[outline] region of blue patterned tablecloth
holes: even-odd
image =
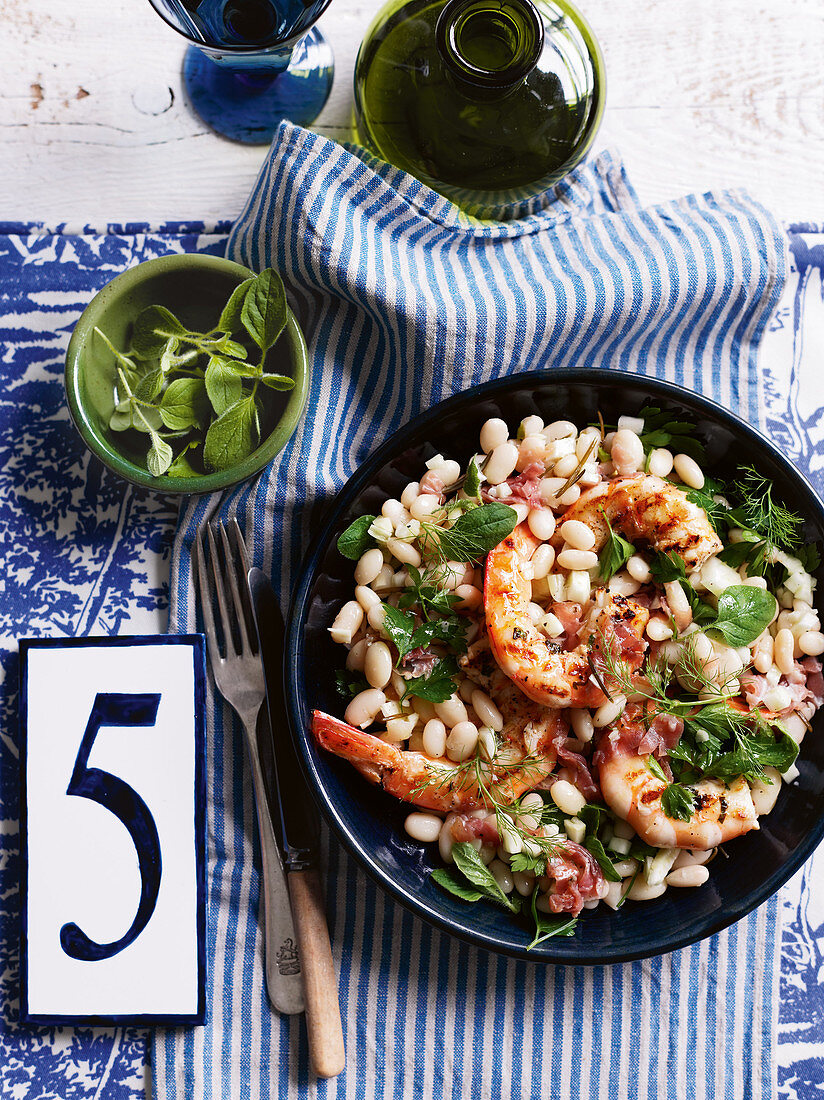
[[[0,224],[0,537],[1,550],[0,729],[0,1096],[14,1100],[137,1100],[145,1095],[146,1035],[138,1029],[33,1029],[18,1025],[19,859],[17,741],[17,638],[24,635],[112,634],[163,630],[168,591],[168,554],[177,513],[173,500],[128,487],[89,458],[71,424],[63,398],[62,371],[66,344],[77,316],[95,292],[126,266],[170,251],[223,251],[226,226],[166,225],[153,230],[141,225],[112,226],[105,235]],[[821,492],[824,480],[824,225],[792,226],[793,275],[762,349],[770,430]],[[812,1100],[821,1096],[824,1080],[824,856],[821,851],[783,890],[783,945],[777,1079],[781,1100]]]

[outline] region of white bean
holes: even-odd
[[[622,428],[615,433],[610,455],[618,475],[626,475],[634,473],[642,466],[644,458],[644,448],[639,436],[633,432]]]
[[[452,850],[454,843],[454,839],[452,835],[452,826],[457,818],[457,814],[451,813],[445,819],[438,838],[439,852],[441,859],[447,863],[453,863]]]
[[[757,815],[762,816],[771,812],[779,795],[782,781],[780,773],[774,768],[768,767],[764,769],[765,776],[773,782],[767,783],[763,778],[756,778],[751,784],[752,801]]]
[[[393,524],[404,523],[408,517],[408,514],[402,503],[396,499],[390,498],[383,502],[381,509],[381,514],[391,520]]]
[[[572,727],[576,737],[581,743],[587,743],[592,740],[594,733],[594,727],[591,714],[588,709],[582,708],[573,708],[569,712]]]
[[[618,419],[617,428],[631,431],[639,436],[644,432],[645,421],[643,418],[626,415],[621,415]]]
[[[697,489],[703,489],[705,481],[703,472],[695,460],[689,456],[684,454],[675,454],[673,465],[677,475],[683,483],[692,488]]]
[[[562,456],[555,464],[553,471],[554,476],[559,478],[568,479],[573,472],[577,468],[579,460],[574,453]]]
[[[509,506],[515,511],[517,518],[517,523],[520,524],[526,521],[530,512],[530,506],[524,503],[519,501]]]
[[[459,681],[458,688],[458,692],[462,700],[466,703],[471,703],[473,693],[476,689],[476,686],[473,681],[467,678],[463,678]]]
[[[642,584],[648,583],[652,578],[652,574],[648,563],[641,555],[633,554],[628,560],[626,564],[627,571],[632,578]]]
[[[588,550],[573,549],[566,547],[557,555],[556,562],[562,569],[573,570],[582,570],[586,571],[598,565],[598,555],[592,551]]]
[[[496,732],[502,731],[504,723],[502,715],[496,705],[485,692],[477,688],[472,691],[471,704],[482,724],[489,727]]]
[[[533,893],[535,882],[535,876],[533,872],[516,872],[512,875],[515,888],[519,895],[524,897],[528,897]]]
[[[426,723],[436,717],[433,703],[420,697],[413,696],[411,702],[413,708],[425,724]]]
[[[639,582],[630,577],[628,573],[622,570],[614,575],[609,581],[607,585],[608,591],[617,595],[628,596],[634,595],[638,590],[640,586]]]
[[[508,894],[512,893],[514,886],[513,876],[511,870],[506,864],[496,858],[489,865],[489,869],[503,893]]]
[[[578,520],[569,520],[562,523],[559,529],[559,534],[571,549],[583,551],[592,551],[595,544],[595,534],[588,525]]]
[[[556,525],[554,513],[548,508],[531,508],[527,517],[527,522],[531,532],[538,539],[544,542],[548,541],[554,533]]]
[[[420,521],[430,518],[441,506],[438,496],[428,493],[424,493],[416,497],[410,506],[410,513],[413,518]]]
[[[709,870],[703,865],[694,865],[690,867],[682,867],[673,870],[666,876],[665,885],[680,888],[700,887],[709,879]]]
[[[629,890],[627,896],[629,900],[638,901],[648,901],[662,896],[665,892],[667,888],[666,881],[654,886],[650,886],[643,877],[639,876],[635,881]]]
[[[478,740],[478,728],[473,722],[463,721],[454,725],[451,730],[446,742],[446,755],[453,761],[459,763],[467,759],[475,750]]]
[[[404,827],[407,834],[417,841],[424,843],[431,843],[438,840],[443,824],[442,820],[433,814],[421,812],[413,812],[406,816]]]
[[[815,656],[820,656],[824,651],[824,634],[820,631],[810,630],[803,633],[798,640],[800,650],[804,655]]]
[[[501,846],[507,855],[513,855],[522,851],[523,844],[521,835],[515,828],[510,818],[505,814],[501,814],[498,820],[498,826],[501,838]]]
[[[331,627],[327,628],[333,641],[343,644],[349,644],[363,623],[364,611],[358,601],[354,600],[346,603],[338,613]]]
[[[555,557],[555,550],[550,544],[541,544],[535,551],[531,559],[531,563],[533,568],[533,580],[539,580],[545,578],[549,573],[554,563]]]
[[[412,482],[407,484],[402,493],[400,499],[402,505],[409,511],[411,505],[417,498],[419,494],[419,482]]]
[[[558,499],[560,504],[565,508],[569,507],[577,501],[581,494],[580,484],[575,484],[560,495]]]
[[[547,441],[543,435],[527,435],[521,442],[518,451],[518,457],[516,465],[516,469],[521,472],[534,463],[543,463],[546,449]]]
[[[753,664],[757,672],[761,674],[765,674],[769,671],[773,664],[774,648],[774,637],[766,630],[755,642],[752,649],[752,654]]]
[[[663,478],[667,478],[672,471],[674,462],[674,458],[671,452],[664,448],[657,448],[652,451],[649,457],[648,470],[651,475]]]
[[[364,661],[364,671],[367,681],[372,688],[382,689],[387,685],[391,677],[393,666],[392,655],[388,645],[383,641],[374,641],[367,650]]]
[[[411,565],[416,568],[420,568],[421,562],[421,556],[419,551],[409,543],[393,538],[389,538],[386,544],[388,550],[397,560],[406,565]]]
[[[370,586],[373,590],[384,589],[392,586],[394,571],[389,564],[384,564],[381,569],[377,577],[372,581]]]
[[[383,632],[383,627],[385,615],[385,606],[381,603],[371,607],[367,614],[367,619],[370,627],[379,633]]]
[[[562,420],[553,422],[544,428],[543,432],[550,441],[577,435],[577,426],[571,422]]]
[[[596,440],[600,442],[601,437],[599,428],[590,427],[583,430],[579,435],[576,444],[576,455],[579,460],[584,458]],[[593,450],[593,454],[598,453]]]
[[[458,602],[453,605],[454,610],[471,610],[479,607],[483,599],[483,594],[481,590],[473,584],[460,584],[455,588],[454,593],[458,598]]]
[[[346,668],[351,671],[363,671],[366,651],[370,642],[366,638],[362,638],[351,647],[346,658]]]
[[[355,567],[354,578],[357,585],[369,585],[377,578],[383,566],[383,554],[379,548],[375,547],[367,550],[360,558]]]
[[[446,740],[447,736],[445,724],[436,717],[426,722],[423,731],[423,750],[427,756],[433,759],[438,759],[444,756],[446,752]]]
[[[388,719],[386,725],[386,733],[383,738],[386,742],[397,744],[409,740],[419,720],[417,714],[413,713]]]
[[[495,448],[506,442],[509,438],[509,431],[508,426],[505,421],[499,418],[491,418],[484,423],[480,432],[480,445],[483,452],[488,454],[495,450]]]
[[[646,634],[652,641],[661,642],[672,638],[673,634],[672,626],[669,623],[663,616],[655,615],[650,617],[645,630]]]
[[[693,617],[692,610],[686,594],[679,580],[667,581],[664,586],[667,603],[679,632],[683,631],[692,623]]]
[[[381,604],[381,597],[371,588],[365,585],[358,585],[355,589],[355,596],[357,601],[366,614],[372,607]]]
[[[612,724],[625,709],[627,701],[624,695],[616,695],[613,700],[605,703],[596,709],[592,717],[593,724],[595,728],[602,728]]]
[[[513,443],[508,441],[497,445],[492,452],[486,464],[484,472],[490,485],[497,485],[503,482],[513,473],[518,457],[518,447]]]
[[[454,692],[450,698],[442,702],[435,704],[435,710],[437,717],[441,719],[447,727],[452,728],[458,723],[467,721],[467,711],[463,702],[457,694]]]
[[[785,675],[790,674],[794,668],[793,652],[795,639],[790,629],[784,628],[777,632],[774,642],[774,661],[780,672]]]
[[[574,816],[586,805],[586,800],[579,790],[571,783],[565,780],[557,780],[550,788],[550,796],[562,813]]]
[[[713,853],[714,849],[704,850],[693,850],[685,849],[680,852],[673,865],[673,871],[685,867],[690,867],[704,864],[709,860]]]
[[[532,414],[522,419],[520,427],[520,434],[525,437],[543,432],[544,424],[543,419],[536,414]]]
[[[352,699],[346,709],[344,717],[347,724],[361,728],[365,728],[372,723],[386,700],[386,696],[382,690],[370,688],[362,691]]]

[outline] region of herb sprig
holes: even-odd
[[[108,425],[113,432],[135,431],[148,435],[147,470],[155,477],[168,476],[189,477],[229,469],[248,457],[260,443],[265,391],[293,389],[294,378],[267,370],[267,356],[286,326],[287,310],[283,282],[275,271],[268,268],[255,277],[246,280],[233,291],[214,328],[208,332],[191,331],[163,305],[150,305],[135,318],[129,351],[120,352],[98,327],[95,332],[114,357],[116,375],[115,406]]]

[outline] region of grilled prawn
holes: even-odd
[[[433,760],[421,752],[402,750],[374,735],[363,731],[320,711],[314,711],[312,725],[315,736],[322,747],[347,760],[368,780],[401,800],[438,812],[466,812],[486,806],[486,801],[474,768],[468,769],[445,759]],[[520,757],[514,751],[514,730],[510,735],[506,763],[488,765],[488,778],[483,782],[497,802],[512,802],[541,783],[554,769],[557,755],[552,741],[567,732],[565,718],[557,712],[548,712],[542,720],[544,728],[533,754],[521,748]]]
[[[610,526],[631,540],[644,540],[656,551],[678,554],[689,572],[700,568],[707,559],[721,550],[723,545],[710,523],[704,510],[689,500],[685,492],[673,484],[655,476],[644,474],[613,478],[586,491],[564,513],[563,521],[577,520],[586,524],[595,535],[595,551],[600,550],[607,540]],[[563,538],[557,532],[551,541],[557,549],[562,543]]]
[[[531,583],[526,566],[539,543],[526,524],[521,524],[487,556],[484,590],[484,601],[487,632],[492,650],[499,667],[525,695],[546,707],[555,708],[597,706],[605,702],[605,696],[593,677],[589,661],[591,637],[596,634],[616,640],[626,662],[633,671],[640,667],[644,653],[643,633],[649,617],[649,611],[631,599],[604,591],[600,592],[582,633],[583,641],[576,649],[564,650],[559,643],[546,638],[531,621],[528,608],[531,601]]]

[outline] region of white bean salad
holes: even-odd
[[[438,886],[470,902],[491,901],[528,919],[536,942],[572,932],[581,910],[644,901],[707,882],[719,846],[754,829],[798,773],[795,759],[814,712],[824,701],[824,636],[814,602],[817,551],[804,540],[802,519],[785,506],[773,484],[753,467],[742,467],[724,484],[706,475],[696,426],[649,406],[613,425],[584,426],[528,415],[515,429],[497,417],[482,423],[478,451],[465,466],[438,453],[428,460],[421,478],[382,505],[380,516],[361,516],[339,537],[338,548],[354,562],[354,591],[328,629],[347,654],[337,685],[346,702],[343,719],[315,711],[312,728],[321,746],[351,761],[364,777],[411,806],[404,828],[412,841],[437,847],[443,866],[431,873]]]

